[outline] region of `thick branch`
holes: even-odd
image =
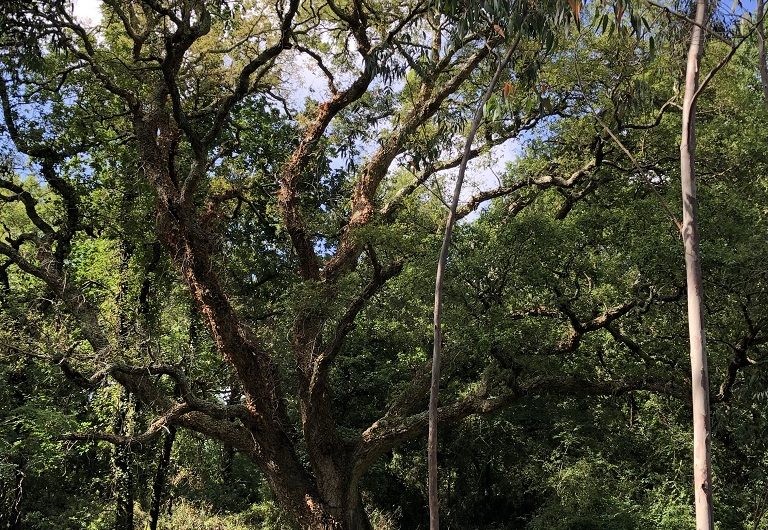
[[[350,305],[337,323],[331,340],[328,345],[313,362],[312,374],[310,382],[310,396],[317,395],[319,390],[325,387],[329,367],[341,349],[345,338],[354,327],[354,321],[366,304],[381,288],[389,280],[402,272],[403,263],[397,263],[377,273]]]
[[[109,365],[88,378],[70,364],[67,355],[52,358],[14,347],[14,351],[58,365],[67,378],[82,388],[94,389],[103,384],[108,376],[137,396],[141,401],[153,409],[162,411],[152,422],[145,432],[136,436],[128,437],[107,433],[72,433],[63,438],[73,440],[102,440],[117,444],[140,445],[150,441],[172,425],[178,425],[207,435],[239,448],[252,456],[257,456],[261,450],[256,433],[247,430],[242,426],[251,424],[246,408],[238,404],[223,405],[205,400],[194,395],[184,374],[176,367],[163,365],[131,366],[120,364]],[[182,401],[178,403],[157,386],[156,375],[169,375],[177,384]],[[232,423],[237,418],[242,423]],[[264,466],[263,461],[256,461]]]
[[[690,398],[687,392],[673,381],[662,381],[644,378],[597,381],[573,376],[564,378],[538,377],[493,397],[485,395],[473,395],[451,404],[438,407],[438,418],[441,424],[455,423],[473,414],[488,414],[499,410],[523,398],[543,395],[577,397],[604,396],[616,396],[635,391],[649,391],[673,397],[685,403],[690,403]],[[428,426],[428,412],[424,411],[407,417],[384,417],[374,423],[362,433],[360,443],[356,451],[355,473],[362,473],[380,456],[405,441],[425,434]]]
[[[219,134],[230,114],[232,108],[248,94],[250,86],[250,78],[258,69],[274,60],[282,51],[290,47],[290,37],[293,20],[298,9],[299,0],[290,0],[287,10],[281,20],[279,41],[265,50],[243,68],[240,73],[233,93],[221,100],[218,104],[213,124],[202,141],[204,146],[210,146]]]
[[[541,189],[547,189],[552,187],[556,187],[568,189],[572,188],[580,181],[591,176],[599,165],[597,159],[592,159],[585,164],[579,169],[566,178],[556,175],[544,175],[524,180],[508,186],[502,186],[494,189],[481,192],[472,196],[457,212],[457,217],[462,218],[469,214],[483,203],[489,200],[512,194],[524,188],[533,187]]]
[[[158,437],[172,425],[176,424],[179,418],[190,410],[189,404],[184,403],[177,403],[164,413],[154,419],[148,428],[143,432],[137,435],[131,436],[125,436],[112,433],[102,432],[95,432],[85,433],[79,432],[66,434],[62,436],[61,440],[80,441],[106,441],[118,445],[125,445],[131,448],[136,447],[140,447],[154,440]]]
[[[401,153],[407,139],[422,125],[435,115],[445,100],[456,91],[461,84],[466,81],[489,52],[489,48],[485,46],[480,48],[459,67],[454,75],[441,86],[441,90],[423,99],[415,104],[399,128],[389,136],[387,140],[370,158],[362,170],[355,184],[352,196],[352,209],[348,224],[345,228],[337,253],[328,263],[323,272],[324,277],[330,279],[336,278],[353,265],[354,261],[359,254],[360,248],[354,239],[354,230],[367,224],[373,219],[375,211],[374,202],[376,193],[394,159]]]
[[[373,77],[372,69],[366,68],[349,88],[332,96],[329,100],[320,105],[314,120],[303,133],[301,142],[281,171],[281,184],[278,196],[278,200],[288,232],[299,261],[299,269],[304,279],[319,279],[320,274],[318,260],[314,250],[314,246],[306,227],[300,208],[298,188],[305,170],[310,163],[318,143],[333,118],[342,110],[362,97],[366,92]]]
[[[731,398],[738,373],[742,369],[758,363],[747,356],[748,351],[751,347],[768,339],[757,341],[756,333],[753,332],[742,338],[734,347],[734,354],[727,368],[725,377],[719,388],[719,392],[714,398],[714,403],[722,403],[727,402]]]
[[[439,172],[455,168],[459,166],[463,157],[459,154],[450,159],[431,164],[418,174],[413,182],[398,190],[392,198],[380,208],[379,214],[382,219],[388,220],[398,209],[401,205],[404,199],[413,193],[431,177]],[[496,137],[481,146],[472,149],[469,155],[469,160],[474,160],[479,156],[490,151],[494,147],[512,138],[512,136],[507,137]]]
[[[638,300],[632,300],[620,305],[607,310],[595,317],[587,321],[581,321],[578,316],[573,310],[568,303],[564,303],[560,304],[560,309],[568,318],[571,326],[571,330],[567,337],[558,346],[555,351],[557,353],[567,353],[575,351],[579,346],[584,335],[591,332],[606,328],[614,321],[626,314],[634,308],[640,303]]]
[[[54,235],[54,229],[45,221],[41,218],[36,209],[37,201],[29,192],[22,187],[8,180],[0,178],[0,187],[16,194],[12,196],[0,196],[0,200],[7,202],[16,201],[20,201],[24,206],[26,214],[30,221],[44,234],[50,236]]]
[[[110,347],[109,343],[102,331],[99,322],[97,309],[79,292],[72,282],[64,281],[57,270],[53,267],[54,263],[50,256],[44,256],[48,261],[37,265],[26,258],[16,249],[0,241],[0,254],[5,255],[22,271],[43,281],[50,290],[60,299],[64,302],[70,312],[79,322],[83,333],[91,345],[94,351],[98,353],[107,351]]]

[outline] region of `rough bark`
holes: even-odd
[[[158,438],[169,428],[187,428],[219,440],[254,462],[267,479],[279,506],[303,528],[356,530],[371,528],[360,499],[359,480],[377,458],[406,438],[422,434],[427,428],[427,412],[376,425],[352,441],[340,437],[330,407],[329,368],[360,311],[398,266],[388,270],[377,263],[373,252],[355,237],[355,232],[379,216],[391,215],[389,206],[376,210],[377,193],[392,163],[404,152],[410,136],[437,114],[458,87],[468,80],[499,39],[493,36],[462,61],[456,51],[447,51],[441,59],[440,32],[436,32],[432,70],[411,112],[357,175],[351,200],[351,211],[335,257],[324,263],[315,253],[313,239],[301,212],[300,187],[308,164],[335,116],[366,94],[374,75],[375,48],[382,49],[411,19],[428,8],[428,2],[422,2],[372,47],[368,37],[364,3],[355,1],[342,6],[328,5],[350,31],[366,67],[344,92],[335,90],[303,131],[298,145],[277,176],[281,187],[278,202],[303,278],[327,286],[330,301],[338,294],[334,282],[356,266],[362,253],[368,249],[376,275],[334,324],[327,316],[309,312],[297,316],[291,341],[297,366],[302,433],[297,432],[289,416],[272,353],[234,309],[219,273],[214,241],[198,205],[217,137],[230,120],[232,109],[251,91],[292,38],[292,20],[298,9],[299,0],[290,0],[279,14],[279,39],[241,69],[234,86],[210,106],[211,116],[199,122],[185,106],[179,75],[186,50],[211,28],[205,2],[197,2],[190,12],[157,11],[157,20],[176,17],[165,43],[164,56],[158,60],[163,80],[147,77],[145,94],[123,86],[103,68],[87,33],[61,12],[73,34],[66,42],[75,56],[89,66],[105,88],[124,100],[132,118],[141,171],[156,193],[157,247],[146,273],[152,273],[159,261],[161,244],[191,294],[198,322],[208,327],[218,351],[233,367],[245,401],[219,406],[193,394],[181,373],[172,368],[112,366],[105,372],[158,415],[144,434],[101,436],[129,451],[132,444]],[[8,98],[0,82],[0,98],[12,138],[29,156],[40,158],[43,176],[64,202],[66,218],[57,231],[41,218],[30,195],[18,195],[32,224],[49,240],[58,242],[47,250],[40,242],[39,257],[56,252],[54,260],[29,261],[15,248],[0,242],[0,252],[23,271],[42,279],[78,321],[94,352],[105,357],[121,345],[102,323],[98,310],[60,270],[80,215],[77,197],[53,169],[65,154],[26,147],[13,124]],[[498,398],[479,397],[437,410],[434,419],[453,422],[474,413],[490,413],[535,388],[519,388]],[[590,163],[570,178],[541,177],[530,182],[534,187],[572,187],[598,165]],[[119,1],[110,4],[124,25],[139,57],[144,43],[132,29]],[[150,321],[150,283],[147,279],[141,287],[139,310]],[[57,364],[80,384],[91,388],[97,380],[77,374],[64,358]],[[164,473],[158,465],[152,518],[157,523]],[[171,376],[179,392],[172,397],[156,379]],[[474,198],[468,208],[513,189],[506,189]],[[307,448],[307,465],[296,454],[301,434]],[[483,149],[467,150],[461,160],[462,176],[468,159]],[[581,325],[567,347],[578,348],[578,334],[591,329]],[[161,462],[167,462],[173,437],[167,437]],[[470,148],[479,117],[467,142]],[[615,392],[621,389],[608,385],[604,390]],[[453,219],[463,214],[452,208]],[[572,388],[589,388],[582,382]]]
[[[699,75],[700,61],[703,51],[703,27],[706,22],[708,4],[707,0],[698,0],[696,5],[695,24],[692,30],[687,62],[682,118],[682,135],[680,149],[680,159],[683,211],[682,232],[685,253],[691,370],[693,421],[693,472],[697,530],[711,530],[713,526],[711,459],[710,451],[711,441],[709,379],[703,317],[704,313],[703,292],[699,235],[695,165],[696,132],[695,128],[696,106],[696,96],[699,86]]]

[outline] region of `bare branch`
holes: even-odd
[[[657,115],[653,122],[649,124],[623,124],[622,128],[630,129],[634,129],[638,130],[649,129],[657,127],[661,122],[664,116],[668,109],[673,108],[680,108],[678,104],[675,101],[675,96],[663,104],[659,110]]]
[[[325,64],[321,56],[312,50],[302,45],[296,45],[295,48],[299,51],[308,55],[312,58],[326,77],[330,93],[335,96],[338,92],[338,89],[335,84],[335,80],[332,73]]]

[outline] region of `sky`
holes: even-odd
[[[462,193],[462,202],[466,201],[471,195],[483,190],[493,189],[501,184],[500,178],[503,173],[507,163],[517,158],[520,153],[520,143],[515,140],[511,140],[494,148],[492,152],[470,164]],[[316,98],[326,92],[327,85],[325,79],[306,56],[299,56],[296,60],[300,74],[296,77],[295,90],[291,90],[298,107],[303,107],[303,101],[308,95]],[[100,8],[102,0],[73,0],[73,14],[85,27],[94,27],[101,23],[102,17]],[[443,191],[446,195],[452,191],[454,170],[449,175],[447,186]],[[468,216],[467,220],[471,220],[479,214],[475,214]]]
[[[83,25],[90,26],[98,25],[101,21],[102,17],[100,9],[101,0],[73,0],[73,15],[80,20]]]
[[[501,184],[500,177],[503,173],[507,164],[520,156],[521,144],[518,140],[511,140],[494,148],[490,154],[470,164],[462,194],[462,203],[479,191],[493,189]],[[294,77],[293,86],[289,86],[294,105],[301,109],[307,96],[317,99],[327,92],[325,80],[311,61],[304,56],[298,56],[295,60],[299,75]],[[102,0],[73,0],[73,13],[85,27],[93,27],[99,25],[102,19],[100,8]],[[727,17],[741,15],[745,12],[754,12],[756,0],[730,0],[719,3],[720,12]],[[455,170],[448,175],[446,187],[443,192],[446,196],[453,188],[452,180],[456,172]],[[472,220],[480,214],[476,213],[468,216],[467,220]],[[660,0],[660,3],[668,3],[664,0]]]

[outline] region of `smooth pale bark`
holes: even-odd
[[[711,437],[708,371],[706,345],[703,321],[703,293],[697,210],[697,198],[695,174],[695,157],[696,137],[695,133],[696,95],[698,90],[700,61],[703,51],[703,26],[706,22],[708,0],[698,0],[688,55],[682,117],[682,132],[680,149],[681,177],[683,211],[682,234],[685,252],[691,368],[694,448],[693,463],[694,492],[697,530],[713,530],[713,518],[711,476]]]
[[[435,290],[433,316],[434,332],[434,340],[431,377],[429,410],[428,457],[428,491],[430,518],[430,530],[439,530],[439,520],[438,465],[437,458],[438,402],[442,347],[442,298],[443,284],[453,229],[456,219],[459,199],[473,142],[483,116],[485,106],[490,98],[503,70],[510,61],[521,39],[521,34],[519,34],[498,66],[489,84],[478,105],[466,140],[450,207],[445,226],[444,236],[436,272]]]

